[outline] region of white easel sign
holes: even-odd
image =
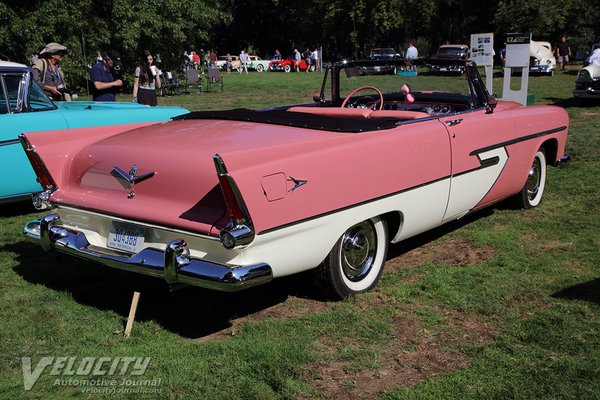
[[[521,103],[523,105],[527,104],[529,68],[531,33],[508,33],[506,40],[506,62],[504,71],[503,88],[503,98]],[[521,73],[521,84],[519,90],[511,90],[512,69],[518,69]]]
[[[494,37],[493,33],[483,33],[479,34],[471,34],[471,59],[479,66],[493,66],[494,52],[493,47],[494,41]]]
[[[470,48],[471,56],[471,60],[475,62],[479,66],[485,66],[486,82],[486,86],[489,92],[493,93],[493,74],[494,52],[494,37],[493,33],[471,34],[471,44]]]

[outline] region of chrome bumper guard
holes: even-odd
[[[568,154],[564,154],[556,163],[557,166],[562,168],[563,167],[567,166],[570,164],[571,158]]]
[[[580,98],[600,98],[600,90],[592,88],[593,87],[587,87],[589,88],[581,89],[575,89],[572,91],[574,96]]]
[[[63,227],[58,214],[50,214],[41,219],[28,222],[23,229],[23,233],[29,241],[40,244],[44,251],[55,250],[71,255],[115,268],[151,276],[164,278],[167,283],[172,284],[179,283],[192,285],[215,290],[231,292],[240,290],[266,283],[272,280],[272,271],[270,266],[264,263],[247,266],[239,266],[227,265],[191,258],[188,247],[185,241],[181,239],[173,240],[167,244],[165,251],[151,248],[146,248],[136,254],[128,255],[111,255],[92,250],[84,233]]]

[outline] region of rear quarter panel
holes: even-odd
[[[331,133],[318,143],[312,142],[283,146],[266,154],[260,150],[239,153],[221,154],[229,171],[241,190],[256,228],[259,233],[345,209],[447,177],[450,173],[450,154],[448,134],[438,119],[410,124],[406,124],[390,130],[352,134],[348,133]],[[286,185],[271,196],[265,191],[265,183],[273,185],[272,179],[280,179],[281,185]],[[439,221],[444,211],[426,210],[430,214],[424,218]],[[307,181],[295,189],[293,179]],[[439,200],[440,208],[445,208],[447,197]],[[349,220],[346,228],[357,222]]]

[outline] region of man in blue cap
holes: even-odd
[[[116,101],[116,94],[119,88],[123,85],[123,81],[120,78],[120,74],[122,67],[121,56],[114,48],[102,56],[102,60],[97,61],[91,70],[91,79],[93,83],[93,101]]]

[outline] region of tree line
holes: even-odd
[[[495,32],[496,48],[503,42],[507,32],[532,32],[535,40],[548,40],[554,45],[562,34],[567,35],[572,48],[586,48],[593,42],[600,40],[600,2],[593,0],[565,0],[558,2],[539,0],[342,0],[335,1],[313,0],[213,0],[82,0],[75,2],[67,0],[0,1],[0,58],[25,63],[31,54],[37,54],[49,41],[67,45],[69,52],[64,62],[70,82],[79,83],[87,78],[87,66],[94,62],[97,52],[115,48],[122,54],[126,67],[131,70],[145,48],[161,55],[162,69],[174,69],[181,64],[183,51],[215,49],[219,54],[238,54],[243,48],[267,59],[278,48],[285,57],[295,48],[322,46],[325,60],[367,56],[371,47],[377,46],[405,48],[408,41],[414,41],[422,55],[428,55],[441,43],[469,43],[470,33]]]

